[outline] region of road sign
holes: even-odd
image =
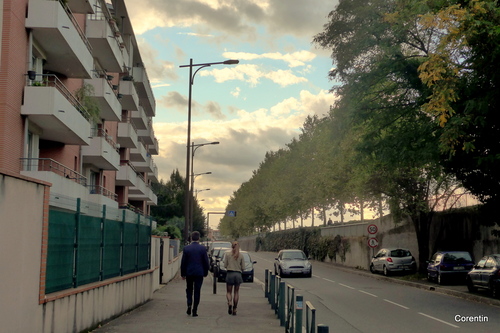
[[[378,228],[375,224],[371,224],[366,228],[368,229],[368,233],[371,234],[376,234],[378,230]]]
[[[227,216],[234,217],[236,217],[236,211],[228,211],[227,214]]]
[[[378,245],[378,240],[375,238],[373,237],[368,239],[368,246],[372,248],[376,248]]]

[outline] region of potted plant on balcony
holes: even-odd
[[[95,91],[93,86],[89,84],[85,83],[82,87],[75,91],[75,97],[86,110],[90,116],[92,121],[98,123],[100,114],[100,109],[98,104],[94,96],[95,95]]]

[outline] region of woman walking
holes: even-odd
[[[227,270],[226,283],[226,287],[227,291],[226,295],[228,304],[228,314],[237,315],[237,307],[239,299],[239,288],[241,283],[243,283],[242,274],[245,267],[243,256],[240,254],[240,250],[238,242],[232,242],[232,250],[226,252],[224,259],[224,264]],[[232,294],[234,289],[234,295]]]

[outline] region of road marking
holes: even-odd
[[[419,314],[429,318],[440,322],[446,324],[455,328],[460,328],[459,326],[452,324],[437,318],[431,316],[423,313],[419,312]]]
[[[353,289],[356,289],[352,287],[344,284],[339,283],[339,285],[340,285],[347,288],[355,290]]]
[[[323,278],[323,280],[333,283],[335,283],[335,281],[329,279]]]
[[[378,297],[378,296],[362,290],[358,290],[359,292],[369,295],[373,297]]]
[[[402,305],[391,301],[386,299],[383,300],[387,302],[403,308],[406,309],[410,309],[407,307]]]

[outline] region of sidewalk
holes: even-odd
[[[225,293],[226,283],[217,283],[217,294],[213,294],[213,288],[212,275],[210,274],[204,281],[201,294],[201,300],[198,310],[198,317],[187,316],[186,310],[185,282],[178,276],[153,294],[152,300],[134,310],[115,319],[92,332],[97,333],[122,333],[191,332],[195,333],[206,332],[228,333],[261,332],[269,333],[278,332],[282,333],[284,330],[267,300],[264,296],[263,283],[255,279],[255,283],[245,283],[241,285],[237,316],[227,315],[227,303]]]

